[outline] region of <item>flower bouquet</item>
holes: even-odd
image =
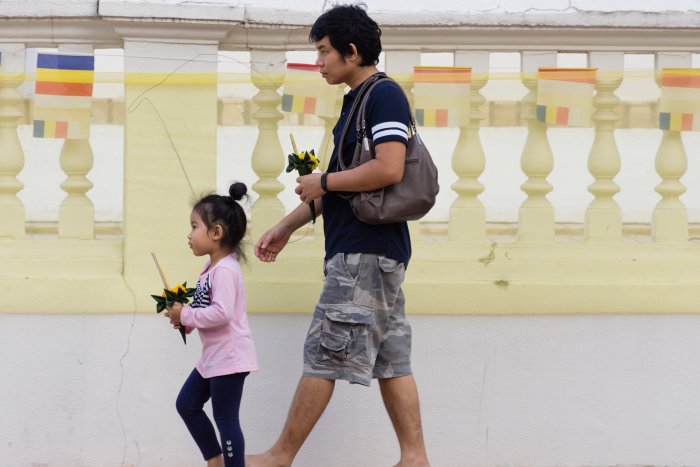
[[[183,304],[189,303],[189,299],[195,295],[195,288],[187,288],[186,282],[171,288],[164,288],[161,295],[150,295],[156,302],[156,312],[159,313],[168,307],[171,307],[175,302],[179,302]],[[181,325],[179,329],[181,335],[184,343],[186,344],[186,327]]]
[[[150,295],[156,302],[156,312],[159,313],[168,307],[172,306],[175,302],[179,302],[183,304],[189,303],[189,298],[194,297],[195,289],[186,287],[186,281],[184,283],[171,288],[163,289],[162,295]]]
[[[287,174],[293,170],[297,170],[300,176],[308,175],[312,173],[319,164],[319,161],[315,155],[313,149],[309,151],[298,151],[294,139],[293,135],[289,134],[291,139],[294,152],[288,155],[288,165],[286,169]],[[315,223],[316,217],[316,213],[314,204],[313,202],[309,204],[311,215],[312,223]]]
[[[174,287],[168,287],[168,283],[162,269],[154,252],[150,252],[153,259],[164,286],[163,292],[159,295],[150,295],[156,302],[156,312],[159,313],[167,308],[172,306],[175,302],[179,302],[185,304],[189,303],[189,299],[195,295],[196,288],[187,288],[186,282],[185,282]],[[180,325],[179,331],[185,344],[186,344],[186,333],[187,331],[185,326]]]

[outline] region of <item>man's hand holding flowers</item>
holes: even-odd
[[[297,152],[295,143],[292,136],[293,145],[295,149],[294,153],[288,155],[288,165],[285,172],[290,172],[296,169],[300,176],[295,180],[299,183],[294,192],[300,196],[301,201],[309,205],[312,222],[315,223],[316,213],[314,200],[323,196],[323,191],[320,187],[320,180],[321,174],[312,174],[313,170],[319,165],[319,161],[314,154],[314,150]],[[318,189],[316,192],[304,188],[309,184],[314,184],[311,180],[306,181],[306,179],[312,176]]]
[[[321,173],[313,173],[311,174],[297,177],[295,182],[299,183],[295,189],[295,193],[299,195],[301,200],[309,204],[312,204],[314,200],[321,198],[325,193],[321,187]]]

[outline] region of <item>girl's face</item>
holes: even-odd
[[[215,251],[216,245],[215,238],[215,232],[209,230],[199,214],[193,210],[190,216],[190,220],[191,230],[188,236],[188,244],[192,250],[195,256],[201,256],[209,254]]]

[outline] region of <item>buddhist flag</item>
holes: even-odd
[[[414,85],[413,90],[417,125],[432,127],[459,127],[467,125],[469,121],[471,82],[471,68],[464,67],[415,66],[414,71]]]
[[[309,64],[293,63],[288,63],[283,91],[282,110],[287,112],[316,115],[320,117],[335,117],[336,98],[338,90],[337,86],[329,85],[322,77],[318,66]]]
[[[92,96],[94,77],[94,56],[86,55],[38,54],[37,61],[36,79],[33,116],[33,137],[45,138],[87,139],[89,136]]]
[[[539,121],[552,125],[579,127],[586,127],[591,125],[591,118],[593,111],[593,104],[592,99],[595,85],[596,69],[592,68],[539,68],[538,81],[536,115]]]
[[[682,131],[700,131],[700,69],[668,69],[661,69],[661,96],[659,106],[659,128],[663,130]]]

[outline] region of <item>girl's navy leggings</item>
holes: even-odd
[[[238,373],[204,379],[195,368],[184,384],[177,398],[176,405],[177,410],[199,448],[205,460],[215,457],[223,453],[224,462],[226,467],[244,467],[244,439],[239,420],[239,409],[245,377],[250,373]],[[220,443],[217,438],[213,425],[203,410],[203,406],[211,398],[212,402],[213,416],[220,435]]]

